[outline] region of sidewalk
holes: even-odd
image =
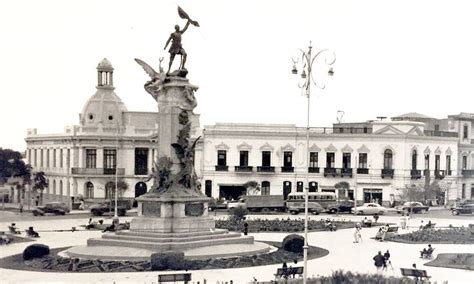
[[[19,204],[17,203],[5,203],[4,205],[0,203],[0,211],[19,212]],[[89,215],[91,214],[89,209],[84,209],[86,210],[71,210],[68,215],[78,215],[85,214]],[[23,209],[23,213],[32,213],[33,209],[37,206],[32,206],[28,209],[28,205],[24,205]],[[128,209],[127,214],[133,213],[137,213],[137,208],[133,208],[129,210]]]

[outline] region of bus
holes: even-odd
[[[336,194],[331,192],[308,192],[308,211],[314,214],[319,214],[320,211],[326,210],[329,206],[334,205],[337,201]],[[296,192],[294,193],[290,193],[286,202],[286,206],[288,211],[293,214],[297,214],[300,212],[304,212],[305,208],[305,192]]]

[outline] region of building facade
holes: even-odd
[[[113,68],[108,59],[103,59],[97,67],[97,89],[94,95],[87,100],[79,117],[79,125],[67,126],[63,134],[38,134],[36,129],[29,129],[26,139],[27,145],[26,155],[27,161],[35,171],[44,171],[50,186],[44,190],[43,198],[47,200],[59,200],[68,201],[73,197],[81,196],[86,199],[108,199],[114,197],[116,180],[128,184],[128,189],[118,192],[122,197],[131,199],[144,193],[149,189],[151,182],[146,181],[150,170],[153,166],[153,159],[157,146],[157,139],[156,135],[158,124],[156,112],[136,112],[128,111],[125,105],[114,91],[113,80]]]
[[[472,115],[462,114],[444,119],[434,119],[413,113],[386,120],[357,123],[340,123],[327,128],[310,128],[309,151],[307,154],[306,129],[292,125],[230,124],[219,124],[204,127],[199,168],[204,192],[209,196],[219,198],[234,199],[247,191],[243,186],[247,181],[257,181],[260,185],[260,194],[282,195],[285,197],[291,192],[303,191],[306,186],[310,191],[328,191],[335,192],[339,198],[355,198],[368,202],[376,202],[387,205],[399,200],[404,189],[436,183],[442,192],[441,196],[436,196],[437,202],[450,202],[460,199],[474,198],[473,164]],[[347,182],[350,186],[349,191],[337,191],[335,185],[342,181]]]

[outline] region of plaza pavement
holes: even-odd
[[[369,238],[374,236],[378,228],[363,228],[362,233],[363,243],[353,244],[353,229],[346,229],[333,232],[314,232],[309,234],[309,244],[330,250],[328,256],[308,261],[308,276],[317,275],[330,275],[332,271],[340,269],[360,272],[376,273],[372,258],[379,250],[383,252],[390,250],[393,270],[389,268],[386,275],[400,276],[400,267],[410,267],[415,262],[420,269],[426,269],[432,277],[432,281],[455,283],[472,283],[474,271],[424,266],[427,261],[419,258],[419,251],[427,245],[419,244],[405,244],[390,242],[379,242]],[[72,273],[38,272],[0,269],[0,283],[157,283],[157,275],[171,272]],[[203,278],[209,283],[233,280],[233,283],[249,283],[254,277],[261,281],[274,279],[274,274],[281,264],[264,266],[230,269],[221,269],[192,271],[193,281],[203,283]],[[101,231],[57,232],[41,232],[41,238],[36,242],[48,245],[52,248],[85,244],[87,239],[93,237],[100,237]],[[65,219],[53,220],[39,219],[33,223],[30,221],[16,222],[18,227],[22,229],[32,225],[39,231],[55,229],[69,229],[73,226],[78,227],[86,222],[87,218],[82,219]],[[474,245],[447,245],[435,244],[435,255],[439,253],[474,253]],[[26,242],[2,246],[0,250],[0,257],[21,253],[32,242]],[[451,224],[455,226],[467,225],[474,222],[473,219],[433,219],[429,219],[438,226],[447,226]],[[256,240],[269,241],[281,241],[288,233],[252,233]],[[364,217],[347,215],[331,216],[310,216],[317,220],[323,218],[360,220]],[[302,215],[296,216],[281,215],[279,216],[269,215],[264,216],[254,215],[248,218],[302,218]],[[378,222],[391,223],[399,223],[399,216],[382,216]],[[421,215],[416,215],[414,219],[410,220],[410,226],[417,227],[421,224],[421,220],[428,221]],[[0,230],[6,230],[9,224],[3,221],[0,225]],[[125,217],[121,220],[128,220],[132,217]],[[298,265],[304,265],[301,261]]]

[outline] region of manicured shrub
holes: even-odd
[[[30,260],[34,258],[39,258],[49,254],[50,252],[49,246],[41,244],[33,244],[24,249],[23,254],[23,259],[26,260]]]
[[[159,253],[155,253],[151,255],[151,270],[155,271],[156,270],[181,270],[185,269],[185,265],[184,254],[183,252],[174,252],[170,251],[172,252]]]
[[[248,210],[245,208],[239,206],[239,207],[232,208],[230,211],[230,219],[234,219],[235,221],[240,222],[245,219],[246,215],[248,214]]]
[[[292,234],[285,237],[282,242],[282,246],[284,250],[291,252],[298,253],[303,252],[304,241],[304,237],[301,236],[296,234]]]

